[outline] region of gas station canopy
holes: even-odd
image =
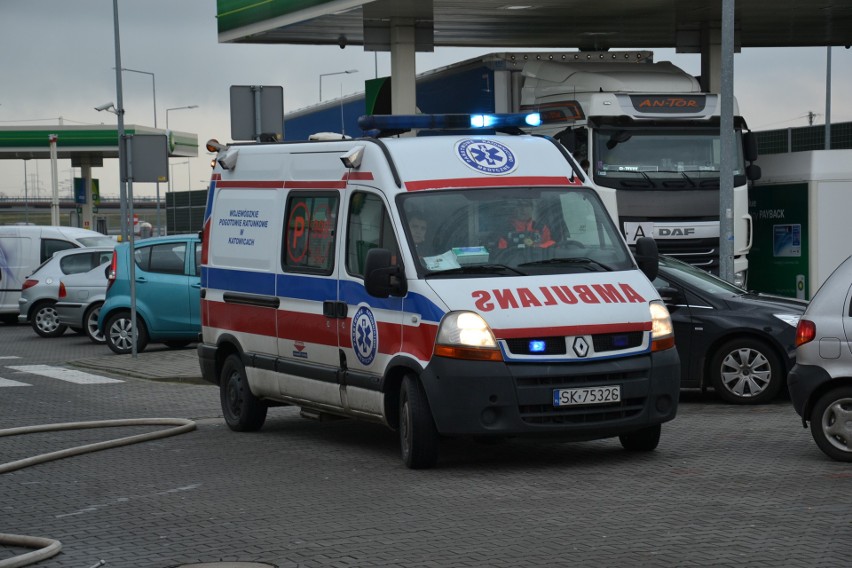
[[[587,50],[605,50],[609,48],[639,48],[672,47],[681,52],[699,52],[704,32],[720,29],[722,0],[517,0],[265,0],[217,0],[219,42],[242,43],[363,45],[368,51],[387,51],[391,40],[390,23],[393,19],[409,19],[416,29],[418,51],[431,51],[434,46],[461,47],[560,47]],[[735,0],[736,47],[846,46],[852,43],[852,2],[835,0]]]
[[[0,159],[50,159],[50,148],[49,137],[53,134],[57,135],[57,158],[62,159],[71,159],[76,162],[84,160],[94,166],[99,166],[104,158],[118,158],[118,132],[116,126],[98,125],[81,127],[75,126],[55,125],[57,126],[19,127],[0,127]],[[196,134],[134,125],[125,125],[125,132],[127,136],[138,134],[157,134],[166,135],[168,139],[169,157],[198,157],[198,143]]]

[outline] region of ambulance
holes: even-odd
[[[319,140],[222,145],[211,139],[207,149],[216,152],[202,235],[200,366],[205,380],[219,386],[223,418],[233,431],[257,431],[264,424],[269,406],[293,405],[308,419],[347,418],[377,422],[399,432],[403,463],[413,469],[436,466],[441,438],[466,437],[490,440],[529,436],[579,441],[617,437],[626,450],[651,451],[658,446],[662,424],[676,417],[680,379],[671,318],[651,283],[658,263],[655,241],[642,238],[634,258],[596,193],[584,185],[583,171],[561,145],[548,137],[521,134],[518,125],[535,123],[536,115],[462,115],[362,116],[366,137],[318,136]],[[398,136],[411,129],[419,136]]]

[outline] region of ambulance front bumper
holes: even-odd
[[[679,360],[675,348],[659,352],[628,358],[576,364],[554,363],[509,364],[498,362],[469,361],[434,357],[421,376],[438,432],[445,435],[549,435],[576,441],[608,437],[672,420],[676,415],[680,384]],[[554,390],[619,386],[620,401],[595,404],[574,404],[559,407],[554,404]]]

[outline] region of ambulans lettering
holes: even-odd
[[[580,303],[587,304],[596,304],[643,303],[647,301],[628,284],[624,283],[616,284],[601,284],[568,286],[564,285],[541,287],[534,289],[529,288],[478,290],[471,293],[476,308],[484,312],[488,312],[497,309],[509,309],[550,306],[560,304],[572,305]]]

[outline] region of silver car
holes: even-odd
[[[56,314],[55,305],[58,298],[60,279],[70,274],[87,272],[104,263],[111,260],[114,247],[88,247],[71,249],[58,252],[39,266],[23,283],[21,296],[19,300],[19,323],[30,322],[34,331],[41,337],[56,337],[63,334],[68,326],[60,323]],[[83,330],[74,325],[75,330]]]
[[[852,255],[833,272],[816,293],[799,322],[797,329],[796,363],[788,376],[788,384],[791,400],[805,427],[810,422],[811,433],[817,445],[826,455],[838,461],[852,462]]]
[[[62,278],[59,285],[58,300],[55,306],[59,324],[72,328],[81,328],[93,343],[105,343],[106,339],[103,334],[98,328],[98,317],[106,295],[107,281],[106,272],[110,265],[108,261],[87,272],[69,275]]]

